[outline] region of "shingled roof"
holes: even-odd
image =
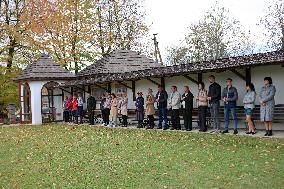
[[[48,55],[44,54],[42,54],[39,60],[33,63],[23,70],[22,74],[18,76],[15,80],[15,81],[19,81],[23,80],[28,81],[35,80],[39,81],[44,80],[66,80],[75,79],[75,74],[72,73],[66,70],[57,63],[52,60]]]
[[[78,76],[87,76],[99,74],[119,73],[123,73],[142,70],[155,68],[162,67],[162,65],[155,62],[151,59],[134,51],[128,50],[114,50],[109,54],[105,56],[91,65],[87,67],[80,72],[79,72]]]
[[[154,77],[158,77],[180,75],[192,73],[199,73],[215,71],[219,71],[230,70],[240,68],[252,67],[266,65],[277,65],[284,64],[284,51],[272,51],[274,52],[260,53],[235,57],[224,58],[216,60],[200,62],[189,64],[184,64],[172,66],[151,68],[148,69],[131,71],[130,69],[125,72],[117,73],[95,72],[95,74],[90,73],[89,77],[81,77],[76,80],[72,81],[66,83],[66,86],[77,85],[88,85],[96,83],[103,83],[117,81],[135,80],[140,79]],[[82,73],[81,76],[85,76]]]

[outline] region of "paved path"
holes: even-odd
[[[251,135],[245,134],[245,130],[244,129],[240,129],[238,134],[239,136],[256,137],[275,138],[284,138],[284,131],[273,131],[273,136],[269,137],[266,137],[264,136],[265,132],[264,130],[257,130],[257,132],[255,135]],[[193,129],[192,131],[178,130],[180,131],[174,130],[169,130],[165,131],[158,129],[154,129],[154,130],[162,132],[182,132],[195,133],[199,133],[198,129]],[[17,124],[3,125],[4,124],[0,125],[0,128],[14,127],[25,126],[29,126],[25,124]],[[133,124],[127,127],[117,127],[113,129],[119,128],[126,129],[141,129],[146,130],[143,128],[136,128],[136,125]],[[214,130],[209,129],[206,133],[212,134],[216,134],[217,133],[212,133],[210,132]],[[105,126],[101,126],[101,124],[92,125],[95,127],[103,127]],[[230,130],[230,133],[226,134],[227,135],[233,135],[233,130]],[[52,123],[53,125],[60,124],[64,125],[64,123]],[[65,125],[72,126],[76,126],[76,124],[67,124]],[[83,124],[80,126],[91,126],[88,124]]]

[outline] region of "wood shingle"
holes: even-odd
[[[75,74],[72,73],[66,70],[57,63],[53,61],[50,57],[44,54],[42,54],[39,60],[33,63],[23,70],[22,74],[18,76],[15,80],[16,81],[30,81],[35,80],[39,81],[44,80],[66,80],[75,79]]]
[[[154,68],[162,67],[162,65],[154,62],[155,61],[143,55],[141,55],[137,52],[128,50],[114,50],[114,51],[107,55],[102,58],[96,62],[82,70],[78,75],[79,77],[82,76],[87,76],[99,74],[121,73],[123,73],[142,70]]]

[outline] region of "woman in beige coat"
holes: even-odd
[[[196,99],[197,101],[198,110],[199,120],[199,124],[200,132],[206,132],[207,130],[206,119],[208,103],[207,96],[207,92],[205,88],[205,84],[202,82],[201,81],[198,85],[198,95]]]
[[[153,93],[152,89],[149,88],[148,90],[148,94],[146,100],[146,109],[145,114],[148,118],[149,125],[148,126],[146,129],[153,129],[154,127],[154,123],[155,107],[154,109],[155,98],[152,93]]]
[[[116,127],[117,125],[118,109],[118,102],[115,94],[113,92],[111,95],[112,98],[111,103],[110,118],[110,123],[109,127]]]

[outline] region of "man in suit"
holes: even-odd
[[[167,110],[167,103],[168,95],[166,91],[165,91],[163,86],[159,85],[158,88],[158,93],[156,95],[156,100],[158,109],[158,113],[159,119],[158,129],[162,129],[162,124],[164,120],[164,126],[163,130],[167,130],[168,128]]]
[[[87,100],[87,108],[89,120],[90,125],[94,125],[94,111],[96,108],[96,101],[95,97],[94,97],[91,95],[90,95]]]
[[[193,100],[194,96],[193,95],[190,91],[188,86],[184,86],[183,91],[184,89],[184,94],[182,96],[181,100],[183,105],[184,111],[183,117],[184,119],[184,124],[185,128],[187,131],[191,131],[192,129],[192,116],[193,104]]]
[[[181,104],[181,96],[179,92],[178,93],[177,88],[176,86],[172,86],[171,88],[172,92],[170,97],[169,100],[169,107],[172,111],[171,119],[172,123],[172,130],[176,129],[177,130],[181,130],[180,119],[179,113]]]

